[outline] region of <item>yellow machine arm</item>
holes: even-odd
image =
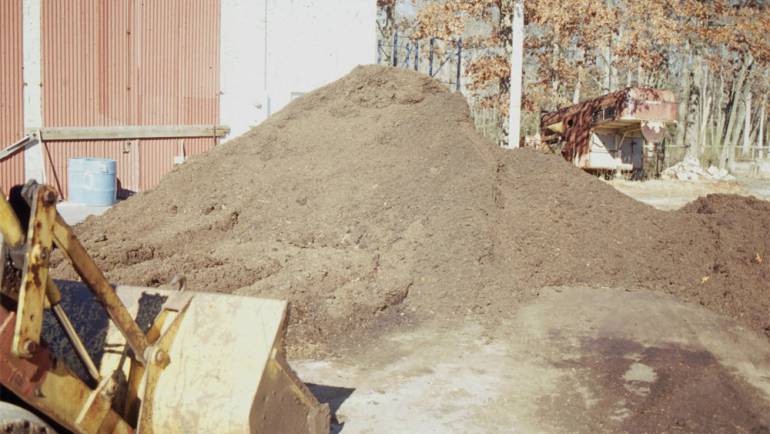
[[[170,363],[166,350],[174,336],[160,336],[159,330],[168,316],[166,311],[155,320],[161,322],[153,327],[155,338],[164,343],[160,346],[150,346],[146,337],[102,273],[56,210],[57,196],[53,188],[32,182],[25,185],[22,195],[30,206],[30,218],[26,237],[14,209],[4,197],[0,195],[0,229],[5,245],[12,249],[21,249],[25,256],[21,284],[17,294],[6,294],[16,299],[16,310],[10,315],[14,320],[10,354],[2,353],[0,365],[9,372],[20,368],[13,363],[24,365],[25,359],[34,364],[40,346],[44,308],[49,305],[90,375],[99,384],[93,391],[76,376],[62,366],[57,375],[48,375],[44,384],[40,384],[31,398],[35,407],[43,408],[59,422],[75,430],[85,432],[133,432],[132,428],[110,407],[116,386],[113,377],[102,377],[61,305],[61,292],[48,274],[48,264],[54,245],[63,252],[83,281],[106,311],[133,353],[131,370],[141,378],[145,372],[156,379],[161,369]],[[175,308],[178,323],[191,296],[187,295]],[[151,394],[154,389],[154,384],[147,384],[145,389]],[[151,401],[152,397],[145,393],[142,402]],[[24,398],[23,389],[13,391]],[[149,358],[152,369],[145,370]],[[129,402],[126,408],[138,406]],[[140,418],[147,419],[151,415],[145,414]],[[138,397],[134,396],[129,401],[137,401]],[[53,393],[44,393],[47,388]]]
[[[210,293],[192,293],[187,291],[121,286],[114,289],[56,210],[57,194],[52,188],[31,181],[23,187],[21,196],[30,208],[27,231],[18,220],[23,213],[0,195],[0,327],[0,384],[27,404],[69,430],[81,434],[132,433],[272,433],[325,434],[329,432],[329,407],[318,402],[287,364],[283,350],[288,305],[286,301]],[[57,247],[69,261],[83,282],[52,281],[47,270],[53,249]],[[88,375],[78,376],[53,353],[65,336]],[[63,294],[78,330],[85,334],[98,330],[103,340],[86,346],[62,307]],[[65,334],[54,338],[42,318],[48,306]],[[149,317],[141,317],[146,333],[137,325],[143,309]],[[97,367],[89,352],[101,355]],[[40,336],[45,332],[46,342]]]

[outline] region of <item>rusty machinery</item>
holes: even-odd
[[[11,396],[27,410],[0,403],[0,424],[13,432],[52,432],[52,428],[41,419],[25,411],[30,410],[66,430],[78,433],[169,433],[212,432],[225,433],[268,432],[329,433],[329,406],[321,405],[287,365],[283,349],[287,303],[283,301],[167,289],[111,286],[56,209],[57,195],[53,188],[31,182],[25,185],[21,195],[29,208],[28,229],[24,231],[18,215],[23,214],[0,195],[0,210],[2,303],[0,307],[0,381],[4,399]],[[53,281],[47,269],[54,248],[59,248],[83,282]],[[101,336],[84,341],[82,334]]]
[[[667,134],[667,126],[675,122],[677,106],[673,93],[666,90],[646,88],[629,88],[542,115],[540,124],[541,141],[556,153],[560,153],[566,160],[587,171],[608,173],[619,172],[633,172],[637,174],[646,166],[658,169],[664,148],[661,144]]]

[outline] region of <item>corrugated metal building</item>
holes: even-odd
[[[41,116],[43,130],[58,127],[163,126],[216,126],[219,122],[219,0],[71,0],[64,2],[42,0],[39,4]],[[175,157],[192,155],[206,151],[217,143],[217,137],[144,138],[61,140],[47,140],[44,133],[41,148],[46,183],[56,186],[64,197],[67,191],[67,160],[76,157],[97,157],[117,160],[119,187],[133,192],[152,188],[174,165]],[[3,114],[0,118],[0,147],[4,148],[23,137],[24,130],[22,34],[34,29],[34,22],[25,27],[21,0],[0,1],[1,63],[3,81],[0,87],[0,102]],[[8,187],[25,181],[24,152],[19,152],[1,162],[0,182],[6,194]]]
[[[22,73],[23,69],[22,46],[22,0],[2,0],[0,6],[0,148],[4,148],[22,138],[23,134],[23,82]],[[23,182],[25,178],[23,153],[19,152],[8,157],[0,162],[0,184],[3,190],[3,194],[7,194],[10,186]]]
[[[0,109],[0,154],[26,134],[40,134],[20,151],[0,161],[0,184],[6,194],[9,187],[32,177],[57,187],[64,198],[67,193],[67,161],[78,156],[116,159],[120,188],[136,192],[154,187],[176,162],[212,148],[229,129],[220,124],[234,125],[233,135],[241,134],[290,101],[292,95],[301,94],[346,74],[354,65],[374,62],[376,44],[375,29],[376,3],[355,0],[153,0],[1,0],[0,5]]]
[[[43,117],[44,127],[142,125],[216,125],[219,121],[218,91],[219,87],[219,0],[126,0],[120,1],[79,0],[63,2],[42,2],[42,47]],[[54,141],[46,143],[46,174],[49,181],[66,193],[66,165],[69,158],[85,156],[115,159],[118,163],[118,178],[122,188],[135,191],[151,188],[173,167],[175,156],[196,154],[205,151],[217,143],[215,138],[174,138],[170,139],[139,139]]]

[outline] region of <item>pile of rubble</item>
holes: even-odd
[[[685,181],[731,181],[736,180],[734,176],[730,175],[726,169],[720,169],[712,165],[708,169],[704,169],[696,158],[688,157],[682,161],[664,170],[661,174],[661,178],[666,179]]]

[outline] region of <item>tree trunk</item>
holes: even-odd
[[[735,171],[735,166],[737,155],[738,142],[745,125],[745,118],[750,117],[750,113],[746,111],[747,105],[745,104],[746,94],[750,94],[750,87],[747,82],[745,84],[743,94],[736,97],[734,104],[737,108],[737,114],[736,123],[729,141],[729,148],[728,167],[731,172]]]
[[[770,151],[764,150],[764,146],[770,145],[764,141],[765,137],[766,108],[767,104],[767,94],[765,94],[763,98],[760,110],[759,125],[759,129],[757,141],[757,146],[758,150],[757,157],[762,158],[770,155]]]
[[[738,137],[735,131],[740,129],[740,121],[738,117],[745,107],[741,102],[742,91],[746,76],[753,59],[748,54],[748,59],[744,61],[738,74],[733,82],[731,94],[730,114],[723,140],[722,151],[720,157],[720,167],[725,168],[729,159],[730,165],[734,167],[734,148]]]
[[[724,104],[724,98],[725,90],[724,75],[723,71],[720,71],[720,78],[719,87],[717,95],[717,101],[713,108],[715,115],[714,120],[715,124],[712,133],[712,138],[711,142],[715,152],[720,151],[723,145],[722,137],[724,130],[725,119]]]
[[[709,69],[706,65],[702,65],[701,71],[700,90],[700,97],[699,102],[700,106],[698,130],[697,143],[696,145],[698,149],[698,158],[700,158],[704,149],[707,147],[706,138],[706,134],[707,126],[710,121],[710,108],[712,101],[712,97],[708,94],[709,78]]]
[[[685,146],[685,136],[688,126],[688,119],[691,90],[691,74],[688,66],[691,64],[691,55],[687,62],[682,66],[681,81],[683,88],[681,94],[681,98],[678,105],[677,120],[678,120],[675,141],[675,146],[681,148]],[[692,148],[687,150],[687,155],[694,157],[697,155],[693,155],[694,150]]]
[[[382,52],[378,54],[381,63],[387,65],[392,63],[393,53],[395,50],[392,46],[390,50],[387,50],[388,46],[394,42],[393,40],[395,31],[395,4],[388,4],[381,7],[380,11],[383,16],[384,23],[377,19],[377,26],[380,34],[379,36],[382,43]]]
[[[700,158],[704,149],[706,149],[707,131],[707,127],[710,122],[710,115],[711,111],[710,108],[712,101],[712,97],[708,96],[706,101],[703,105],[702,114],[702,121],[700,125],[700,129],[698,137],[697,152],[697,157]]]
[[[750,153],[751,149],[751,144],[752,122],[751,123],[752,114],[751,110],[752,94],[749,86],[746,86],[745,99],[745,112],[744,121],[745,119],[743,134],[743,140],[742,144],[741,153],[743,157],[748,157]]]
[[[602,55],[604,62],[604,74],[602,87],[604,92],[607,93],[611,92],[612,84],[612,73],[611,48],[612,43],[610,38],[607,45],[602,48]]]
[[[559,108],[559,100],[561,100],[561,96],[559,93],[560,81],[557,74],[555,74],[558,64],[560,53],[560,48],[559,44],[554,42],[552,47],[551,69],[554,74],[551,84],[551,90],[553,101],[551,109],[554,110]]]

